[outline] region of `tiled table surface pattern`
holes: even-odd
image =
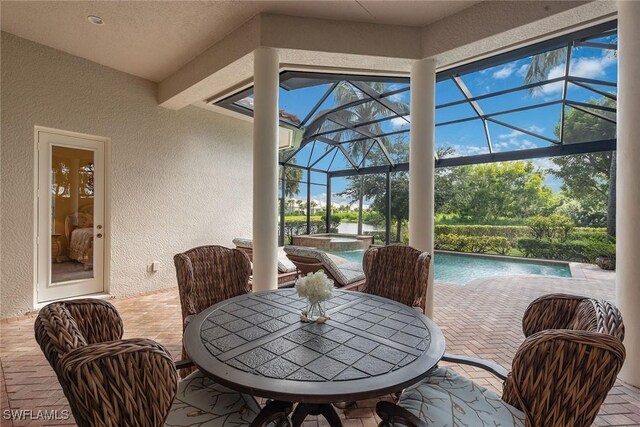
[[[577,279],[529,277],[513,277],[485,279],[466,286],[435,284],[435,320],[444,332],[449,352],[487,358],[508,368],[516,350],[523,340],[521,329],[521,317],[529,302],[539,296],[554,292],[572,293],[611,300],[615,299],[614,274],[586,266]],[[33,338],[33,316],[0,323],[0,407],[4,410],[68,409],[68,405],[55,376]],[[175,357],[179,359],[182,339],[180,306],[177,288],[172,288],[161,292],[137,297],[112,300],[124,319],[125,337],[147,337],[163,343]],[[618,381],[602,407],[594,425],[640,426],[640,390]],[[357,408],[338,411],[345,427],[375,427],[379,421],[375,415],[376,398],[359,402]],[[501,392],[501,383],[490,374],[477,368],[455,365],[455,370],[472,378],[479,384]],[[73,420],[45,421],[7,421],[0,416],[0,425],[12,426],[73,425]],[[308,418],[303,427],[325,427],[325,420]]]
[[[428,350],[431,342],[431,335],[425,318],[418,312],[401,304],[362,293],[335,291],[334,297],[325,303],[330,320],[326,324],[306,323],[300,322],[300,310],[306,306],[306,302],[296,295],[294,288],[237,297],[221,305],[208,315],[200,329],[200,338],[211,355],[220,362],[242,371],[265,377],[307,382],[346,381],[375,377],[396,371],[410,364]]]

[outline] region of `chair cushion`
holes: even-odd
[[[295,272],[297,269],[295,265],[288,259],[278,259],[278,271],[281,273],[288,273]]]
[[[494,392],[478,385],[469,379],[458,374],[450,368],[435,368],[427,378],[403,391],[398,404],[426,422],[430,426],[440,427],[467,426],[525,426],[525,416],[523,412],[507,404]]]
[[[297,271],[297,268],[294,263],[290,261],[287,257],[283,247],[278,247],[278,271],[281,273],[289,273]]]
[[[314,259],[322,263],[323,267],[335,278],[338,286],[345,286],[354,283],[354,282],[364,280],[365,276],[361,267],[357,270],[353,270],[343,269],[342,265],[338,266],[324,251],[312,247],[296,246],[285,246],[284,251],[288,254]]]
[[[339,268],[342,270],[346,270],[355,271],[361,273],[363,273],[363,267],[361,263],[353,262],[345,262],[347,263],[339,264]]]
[[[253,247],[252,240],[253,239],[243,238],[235,238],[231,241],[238,247],[247,248],[251,248]]]
[[[196,371],[179,382],[177,394],[165,423],[169,427],[181,427],[199,425],[211,427],[236,427],[250,424],[261,409],[255,399],[251,396],[239,393],[216,383],[207,377],[200,371]]]
[[[296,271],[296,266],[286,257],[286,253],[283,251],[282,247],[278,247],[278,269],[279,273],[288,273]],[[252,239],[244,238],[234,238],[233,241],[237,248],[253,249]]]

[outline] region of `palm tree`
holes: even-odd
[[[293,215],[296,202],[296,200],[291,198],[286,200],[286,204],[288,208],[288,213]]]
[[[315,212],[315,208],[319,205],[318,204],[315,200],[310,200],[309,207],[309,214],[310,216],[312,211]]]
[[[371,101],[360,104],[340,112],[342,117],[346,122],[357,123],[372,121],[381,116],[385,116],[389,114],[389,110],[378,102]],[[335,89],[335,94],[337,105],[343,105],[350,102],[362,99],[367,96],[347,81],[341,81]],[[363,205],[365,189],[365,175],[359,175],[359,190],[357,195],[358,201],[358,222],[357,235],[363,234]],[[356,159],[364,159],[368,148],[367,139],[357,143],[353,143],[349,148],[349,154]],[[348,140],[362,137],[363,135],[353,130],[347,129],[337,133],[336,138],[339,141],[343,139]],[[373,123],[361,128],[375,135],[382,133],[382,127],[379,122]],[[379,82],[367,83],[370,87],[378,93],[384,93],[387,89],[384,83]],[[396,103],[404,113],[408,113],[408,107],[406,104]],[[388,141],[384,136],[381,142],[388,147]],[[363,164],[365,167],[366,159]]]
[[[527,84],[547,80],[550,70],[560,65],[566,60],[567,54],[567,48],[561,48],[533,56],[525,75],[524,83]],[[617,166],[616,151],[611,151],[611,162],[609,168],[607,205],[607,233],[612,236],[615,236],[616,228],[616,224],[615,220],[616,214],[616,174]],[[536,93],[537,88],[531,88],[529,92]]]
[[[567,55],[567,48],[562,48],[534,55],[525,75],[525,84],[540,82],[546,80],[551,69],[563,63]],[[539,88],[531,88],[530,91],[534,92]]]
[[[298,209],[300,212],[304,212],[306,208],[306,202],[302,200],[296,200],[296,204]]]

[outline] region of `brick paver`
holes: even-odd
[[[508,368],[516,350],[522,341],[521,318],[526,307],[535,297],[554,292],[563,292],[613,300],[615,292],[614,275],[588,266],[578,266],[573,279],[538,277],[504,277],[479,280],[465,286],[439,283],[435,285],[435,319],[445,334],[448,352],[471,355],[492,360]],[[53,372],[44,358],[33,337],[33,315],[0,323],[0,404],[2,409],[1,426],[73,425],[73,420],[42,421],[4,420],[4,410],[64,410],[69,408]],[[147,295],[112,300],[122,316],[125,327],[125,337],[147,337],[164,344],[177,359],[180,355],[181,331],[180,307],[177,289],[173,288]],[[594,425],[601,426],[640,425],[640,389],[623,384],[619,381],[607,398]],[[374,412],[376,399],[359,402],[357,407],[338,411],[345,427],[374,427],[379,421]],[[498,391],[502,388],[500,381],[478,368],[454,366],[457,370],[481,384]],[[303,427],[324,427],[326,423],[323,418],[306,420]]]

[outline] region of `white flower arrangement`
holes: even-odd
[[[332,297],[334,286],[334,282],[328,278],[323,270],[317,272],[308,274],[296,280],[295,288],[299,296],[308,299],[311,304],[322,302],[328,300]]]

